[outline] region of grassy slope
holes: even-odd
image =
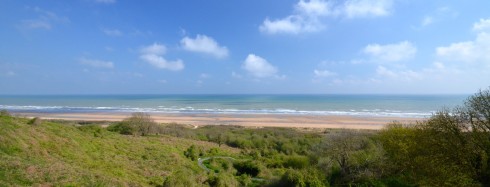
[[[164,176],[168,175],[178,168],[186,168],[198,175],[205,175],[204,171],[198,167],[196,163],[184,157],[183,151],[193,144],[198,145],[206,150],[219,146],[211,143],[165,136],[161,137],[141,137],[125,136],[103,130],[102,131],[89,127],[82,128],[50,122],[44,122],[38,126],[27,125],[27,119],[0,116],[0,186],[21,185],[31,186],[40,184],[59,185],[117,186],[149,185],[162,184]],[[230,155],[236,154],[237,150],[222,147],[219,149]]]

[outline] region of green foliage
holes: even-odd
[[[384,157],[382,148],[380,144],[370,138],[371,135],[368,131],[338,130],[326,134],[324,140],[317,149],[314,158],[317,158],[317,166],[323,170],[327,175],[332,185],[348,185],[352,183],[363,183],[368,180],[377,180],[381,177],[383,170]]]
[[[249,150],[255,150],[261,152],[255,152],[263,156],[272,155],[279,153],[290,155],[299,154],[304,155],[308,153],[315,145],[321,141],[321,137],[319,133],[308,133],[300,132],[294,129],[284,128],[267,128],[253,129],[235,126],[205,126],[197,129],[185,128],[183,125],[169,124],[162,127],[160,131],[163,134],[179,137],[214,142],[220,145],[225,144],[229,146]]]
[[[195,161],[200,157],[198,156],[202,155],[202,150],[197,148],[195,145],[191,145],[185,152],[184,150],[184,155],[188,158],[194,161]]]
[[[249,161],[238,161],[233,164],[233,166],[237,171],[237,175],[241,175],[244,174],[249,175],[253,177],[256,177],[260,172],[260,168],[257,164],[252,161],[248,160]]]
[[[328,183],[322,181],[320,176],[316,173],[312,172],[312,170],[308,171],[309,170],[298,170],[288,169],[281,178],[274,186],[295,187],[321,187],[328,186]]]
[[[251,178],[249,175],[243,174],[239,176],[238,179],[237,179],[241,186],[252,186],[253,184],[252,176]]]
[[[199,186],[198,184],[203,182],[198,180],[193,172],[183,168],[178,168],[178,169],[168,176],[165,179],[162,186],[165,187],[192,187]]]
[[[305,156],[296,155],[294,156],[287,156],[284,161],[283,163],[283,167],[288,168],[301,169],[306,168],[310,166],[309,159],[309,158]]]
[[[80,130],[88,133],[92,133],[94,137],[102,137],[105,133],[106,131],[99,125],[93,124],[91,125],[87,125],[79,126],[78,129],[80,129]]]
[[[207,181],[208,184],[213,187],[225,187],[238,186],[239,183],[234,176],[234,175],[227,173],[219,173],[217,174],[211,173]]]
[[[167,185],[172,181],[181,181],[188,178],[191,182],[183,186],[202,186],[207,179],[206,172],[197,166],[196,162],[184,157],[181,153],[194,144],[206,151],[219,146],[217,144],[165,136],[151,136],[143,137],[125,136],[107,131],[99,125],[87,125],[79,126],[72,122],[53,122],[45,120],[42,125],[34,127],[27,124],[30,119],[0,116],[0,186],[151,186],[162,185],[169,176],[175,177],[180,174],[172,174],[179,169],[185,169],[178,179],[168,179]],[[230,155],[237,154],[237,150],[222,146],[219,152]]]
[[[107,127],[107,130],[114,132],[116,132],[125,135],[132,135],[132,134],[136,133],[136,129],[132,127],[129,123],[117,122]]]
[[[27,124],[35,126],[38,126],[42,124],[42,119],[38,117],[34,117],[36,118],[33,118],[27,122]]]
[[[490,90],[486,89],[477,93],[466,100],[464,106],[455,108],[451,111],[447,110],[443,110],[438,112],[429,119],[412,126],[405,126],[398,124],[394,124],[389,126],[379,134],[379,139],[382,143],[383,147],[386,152],[392,167],[388,168],[392,175],[397,175],[402,179],[414,184],[436,186],[444,185],[451,186],[465,186],[474,185],[478,183],[485,185],[490,185],[490,169],[488,168],[490,151]]]
[[[139,113],[133,113],[130,117],[125,119],[121,122],[119,122],[108,127],[108,131],[119,132],[120,134],[131,135],[139,135],[144,136],[158,134],[160,133],[160,129],[157,123],[151,118],[149,114],[141,113],[137,112]]]

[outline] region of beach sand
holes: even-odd
[[[252,127],[283,127],[306,128],[335,128],[358,129],[381,129],[388,123],[395,121],[406,123],[413,123],[422,118],[383,117],[370,117],[352,116],[330,115],[289,115],[267,114],[176,114],[150,113],[151,117],[157,122],[162,123],[175,123],[192,125],[196,127],[206,125],[234,125]],[[130,113],[20,113],[20,115],[28,117],[40,117],[46,119],[83,120],[84,121],[120,121],[130,116]]]

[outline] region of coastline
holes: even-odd
[[[330,115],[298,115],[276,114],[178,114],[156,113],[149,113],[154,120],[159,123],[173,123],[193,125],[194,127],[209,125],[233,125],[249,127],[278,127],[301,128],[334,128],[357,129],[366,129],[377,130],[381,129],[387,124],[394,121],[405,123],[414,123],[414,122],[423,120],[426,118],[392,117],[364,116]],[[13,114],[28,117],[38,117],[46,119],[78,120],[87,121],[120,121],[130,116],[132,113],[105,113],[101,112],[97,113],[24,113],[20,112]]]

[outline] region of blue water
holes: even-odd
[[[417,117],[425,117],[442,108],[451,108],[461,104],[469,95],[82,95],[68,95],[58,96],[52,95],[50,96],[0,96],[0,109],[5,109],[17,112],[38,112],[59,113],[82,112],[138,112],[161,113],[196,114],[278,114],[307,115],[339,115]]]

